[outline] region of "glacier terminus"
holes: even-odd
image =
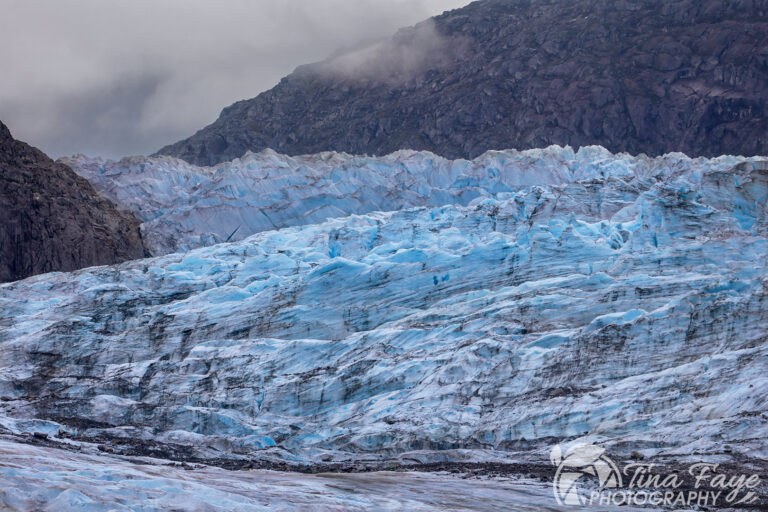
[[[106,466],[77,481],[61,503],[96,503],[105,498],[86,483],[135,470],[135,459],[249,471],[272,469],[378,471],[479,464],[546,466],[553,444],[600,443],[617,459],[643,458],[664,464],[696,458],[761,466],[768,435],[768,209],[768,162],[759,158],[690,159],[677,153],[655,158],[614,155],[597,146],[574,150],[555,146],[541,150],[490,152],[473,161],[448,161],[427,153],[403,152],[378,158],[331,154],[295,158],[268,152],[201,169],[168,157],[111,162],[78,157],[69,164],[104,194],[136,214],[156,256],[115,265],[41,275],[0,286],[0,430],[4,453],[39,462],[41,444],[71,467],[103,455]],[[19,466],[0,464],[0,501],[26,503],[38,494],[23,490]],[[43,473],[55,482],[58,468],[49,460]],[[226,244],[234,218],[241,226]],[[317,195],[329,208],[313,209]]]

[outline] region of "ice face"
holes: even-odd
[[[574,153],[552,148],[538,152],[491,154],[479,162],[446,165],[456,176],[505,175],[528,180],[517,191],[479,194],[465,206],[451,204],[356,215],[256,234],[244,240],[114,266],[43,275],[0,287],[0,389],[3,430],[66,432],[80,440],[108,440],[111,451],[128,453],[151,442],[159,454],[223,458],[262,457],[299,461],[393,458],[398,460],[479,459],[543,455],[553,442],[578,439],[600,443],[619,453],[635,449],[648,455],[721,452],[727,442],[734,452],[765,457],[768,428],[767,331],[768,171],[760,162],[740,159],[689,160],[677,155],[654,160],[609,155],[594,147]],[[423,154],[403,153],[390,159],[414,159],[424,165],[404,195],[421,183],[437,184],[445,174],[423,163]],[[295,178],[287,171],[282,179],[300,188],[313,171],[305,162],[352,158],[336,154],[291,160],[307,167]],[[224,175],[250,161],[274,160],[268,174],[290,159],[264,154],[201,172]],[[141,180],[116,192],[167,185],[182,174],[171,171],[169,176]],[[365,160],[381,177],[409,173]],[[282,196],[283,186],[270,187],[257,197]],[[527,159],[528,173],[517,172],[510,162]],[[202,177],[189,171],[179,188]],[[227,188],[229,196],[250,196],[243,189]],[[382,184],[387,191],[406,182],[402,179]],[[360,188],[339,177],[338,187]],[[119,171],[115,183],[128,179],[129,171]],[[190,198],[191,210],[205,209]]]
[[[92,182],[98,191],[129,209],[143,222],[144,236],[154,255],[183,251],[226,241],[237,241],[259,232],[291,226],[319,223],[327,219],[377,211],[391,211],[420,206],[466,205],[473,200],[526,189],[532,186],[560,185],[610,178],[630,181],[663,177],[686,169],[690,173],[728,169],[744,159],[729,157],[692,160],[678,153],[655,159],[612,154],[600,147],[585,147],[578,151],[554,146],[538,150],[489,152],[473,161],[461,160],[449,161],[427,152],[401,151],[388,156],[372,158],[330,153],[300,157],[289,157],[268,151],[257,154],[249,153],[242,158],[210,168],[201,168],[170,157],[151,158],[133,157],[116,162],[80,156],[63,160],[74,170]]]

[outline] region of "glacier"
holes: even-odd
[[[611,177],[624,180],[637,175],[663,177],[672,171],[727,170],[745,159],[731,157],[691,159],[680,153],[654,158],[624,154],[614,155],[599,146],[585,147],[576,152],[567,147],[552,146],[546,149],[491,151],[473,160],[447,160],[431,153],[403,150],[384,157],[364,157],[332,152],[293,157],[278,154],[271,150],[246,154],[241,158],[212,167],[199,167],[172,157],[129,157],[117,161],[80,155],[60,160],[92,183],[99,193],[132,212],[141,221],[146,244],[154,256],[184,251],[227,241],[238,241],[259,232],[299,225],[314,224],[333,218],[376,211],[392,211],[421,206],[466,205],[480,197],[492,197],[499,193],[519,191],[534,186],[561,185]]]
[[[39,276],[0,286],[0,430],[3,443],[43,444],[88,465],[88,456],[128,471],[126,458],[141,457],[243,468],[266,462],[284,467],[384,468],[447,462],[541,463],[555,443],[589,442],[605,446],[616,459],[639,456],[660,461],[699,457],[757,463],[768,456],[768,226],[768,162],[758,158],[689,159],[681,154],[651,159],[610,154],[601,148],[553,148],[490,153],[473,162],[448,162],[428,154],[403,152],[380,159],[327,154],[292,159],[267,152],[213,168],[196,168],[167,157],[110,162],[81,159],[76,170],[141,218],[159,256],[115,265]],[[17,500],[24,478],[0,462],[0,503]],[[249,223],[238,241],[211,245],[233,230],[229,218]],[[317,213],[314,200],[325,202],[334,194],[336,207]],[[260,199],[271,220],[262,222],[253,207]]]

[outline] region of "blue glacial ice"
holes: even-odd
[[[535,186],[561,185],[609,179],[630,182],[665,178],[686,170],[694,182],[706,171],[725,171],[744,160],[734,156],[715,159],[690,159],[679,153],[657,158],[614,155],[600,147],[585,147],[576,152],[570,148],[553,147],[524,151],[491,151],[474,160],[447,160],[427,152],[401,151],[382,157],[365,157],[334,153],[289,157],[267,150],[212,167],[198,167],[171,157],[131,157],[116,161],[78,156],[62,160],[78,173],[89,180],[100,193],[132,211],[143,223],[143,232],[153,254],[160,255],[230,241],[237,241],[259,232],[291,226],[319,223],[330,218],[423,206],[466,205],[479,198],[520,191]],[[751,220],[748,203],[734,205],[746,223]],[[581,206],[599,210],[604,202],[613,200],[597,195],[597,204]]]
[[[732,452],[765,457],[768,434],[767,221],[768,165],[735,157],[690,160],[679,154],[653,159],[611,155],[598,147],[579,151],[554,147],[539,151],[491,153],[473,162],[447,162],[430,155],[402,152],[379,160],[330,154],[295,159],[264,153],[209,169],[198,169],[167,158],[106,163],[81,159],[80,172],[112,176],[114,197],[134,210],[145,211],[145,231],[186,247],[201,232],[218,229],[213,221],[198,229],[196,222],[210,204],[227,219],[260,200],[278,225],[304,224],[271,231],[256,221],[248,228],[259,233],[242,240],[111,266],[48,274],[0,286],[0,432],[15,434],[37,431],[82,442],[107,442],[113,453],[129,453],[138,441],[152,441],[160,452],[207,458],[257,458],[301,462],[365,460],[476,460],[542,457],[554,441],[599,442],[620,454],[634,450],[649,455]],[[335,193],[344,216],[316,222],[305,206]]]

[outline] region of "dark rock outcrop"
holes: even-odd
[[[223,109],[219,119],[190,138],[164,148],[158,154],[174,155],[199,165],[214,164],[266,148],[293,155],[331,150],[382,155],[403,148],[432,151],[450,158],[472,158],[489,149],[523,149],[558,144],[576,146],[599,144],[615,152],[659,154],[678,150],[693,156],[768,154],[768,0],[481,0],[401,32],[379,46],[299,68],[270,91]]]
[[[22,142],[14,140],[6,126],[0,123],[0,239],[0,282],[12,281],[33,275],[53,271],[69,271],[89,266],[115,263],[144,257],[145,253],[139,228],[140,224],[130,213],[118,211],[112,204],[97,194],[87,180],[78,176],[67,166],[55,162],[39,150]]]

